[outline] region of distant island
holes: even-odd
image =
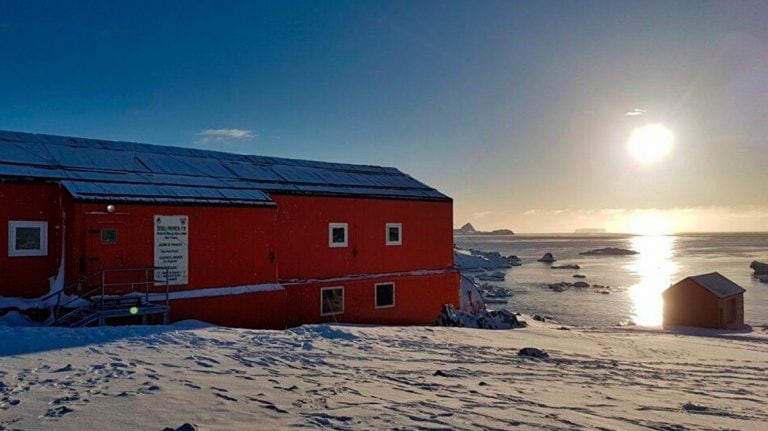
[[[473,235],[514,235],[514,232],[508,229],[501,229],[490,231],[479,231],[474,228],[471,223],[467,223],[458,229],[454,229],[454,234]]]
[[[579,228],[581,229],[577,229],[573,232],[576,234],[602,234],[607,233],[606,229],[600,228]]]
[[[585,256],[618,256],[635,255],[639,254],[637,251],[613,247],[606,247],[608,248],[595,249],[580,253],[578,254]]]

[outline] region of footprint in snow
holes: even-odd
[[[324,413],[320,413],[316,414],[309,414],[308,421],[313,424],[325,427],[332,427],[335,425],[344,425],[349,422],[353,420],[353,418],[348,416],[335,416]]]
[[[150,383],[152,382],[144,382],[142,385],[146,387],[140,389],[139,391],[143,393],[151,393],[156,392],[161,390],[160,386],[152,384]]]
[[[50,409],[42,416],[48,418],[58,418],[68,414],[74,411],[74,410],[66,406],[61,406]]]
[[[236,398],[228,396],[218,392],[215,392],[214,395],[225,400],[234,402],[238,402],[238,400]]]
[[[256,398],[252,397],[248,397],[249,400],[252,401],[260,403],[264,408],[274,411],[278,413],[285,414],[289,413],[289,412],[278,407],[273,403],[269,401]]]
[[[280,389],[286,391],[292,392],[297,390],[298,388],[298,386],[294,385],[289,387],[274,386],[275,389]]]
[[[57,398],[51,401],[50,404],[54,405],[58,405],[66,403],[74,402],[82,400],[78,394],[74,394],[74,395]]]
[[[7,399],[0,403],[0,409],[5,409],[19,405],[21,401],[17,399]]]

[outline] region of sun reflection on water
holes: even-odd
[[[673,236],[636,236],[631,241],[632,249],[640,253],[635,258],[626,268],[640,276],[640,281],[629,289],[629,295],[632,302],[632,319],[638,326],[658,326],[662,324],[663,316],[663,302],[661,294],[672,283],[672,278],[676,273],[679,267],[672,261],[674,245],[677,239]]]

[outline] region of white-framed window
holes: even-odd
[[[8,227],[9,231],[8,240],[8,255],[13,257],[18,256],[47,256],[48,248],[48,223],[44,221],[9,221]]]
[[[344,313],[344,287],[326,287],[321,289],[321,302],[320,306],[321,312],[321,316],[335,315]]]
[[[386,283],[379,283],[375,284],[375,308],[379,309],[384,308],[390,308],[395,306],[395,283],[388,282]]]
[[[328,234],[329,232],[329,247],[348,247],[348,223],[329,223]]]
[[[402,223],[386,223],[386,245],[402,245]]]

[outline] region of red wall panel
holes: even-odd
[[[459,273],[449,272],[435,275],[386,277],[361,280],[329,281],[286,286],[288,305],[288,327],[296,326],[307,323],[332,323],[336,322],[404,325],[425,324],[433,324],[439,315],[442,305],[449,303],[459,307]],[[320,301],[321,287],[344,286],[344,313],[331,316],[321,316]],[[395,307],[376,309],[374,299],[375,283],[395,282]]]
[[[69,283],[89,272],[96,248],[92,241],[99,227],[120,225],[120,265],[127,267],[145,267],[154,265],[154,215],[186,215],[189,219],[189,284],[172,287],[172,291],[271,283],[281,280],[302,280],[435,269],[449,272],[426,275],[383,276],[351,281],[315,281],[287,286],[286,290],[237,295],[177,300],[172,301],[172,320],[197,319],[229,326],[276,329],[308,323],[333,322],[385,324],[432,324],[444,303],[458,304],[459,275],[452,271],[452,203],[297,196],[275,196],[279,207],[214,207],[116,204],[115,214],[106,212],[106,204],[76,204],[58,185],[1,183],[0,188],[0,248],[0,296],[38,297],[48,291],[48,278],[57,274],[64,230],[67,278]],[[48,255],[44,257],[8,257],[8,220],[48,221]],[[345,286],[345,312],[335,316],[320,316],[320,289],[327,286]],[[396,302],[393,308],[375,309],[374,284],[394,281]],[[331,221],[349,224],[349,246],[345,248],[328,248],[328,225]],[[402,246],[386,246],[386,223],[401,223],[403,227]],[[114,256],[101,256],[100,262],[115,262]]]
[[[268,329],[286,329],[286,292],[282,290],[224,296],[171,300],[171,321],[191,319],[199,320],[214,324],[233,327]]]
[[[282,195],[272,195],[273,199],[278,203],[277,246],[280,280],[325,278],[348,275],[451,268],[453,264],[452,203],[401,200],[363,199]],[[349,223],[349,245],[344,248],[331,248],[328,244],[328,224],[334,222]],[[385,239],[385,225],[390,222],[402,223],[402,246],[387,246]]]
[[[62,201],[66,193],[57,185],[0,183],[0,296],[21,297],[31,298],[38,297],[48,292],[49,286],[49,278],[57,275],[61,254],[61,241],[63,229],[62,209],[67,203]],[[9,256],[9,221],[48,221],[48,248],[46,256]]]
[[[154,265],[154,215],[188,215],[189,230],[188,247],[189,285],[172,286],[172,290],[181,290],[269,283],[276,282],[276,268],[271,254],[274,250],[274,208],[264,207],[219,207],[128,205],[117,204],[115,214],[105,213],[105,204],[80,204],[78,208],[78,221],[81,234],[78,248],[73,253],[77,260],[88,258],[86,233],[92,220],[107,221],[112,219],[123,221],[127,229],[127,242],[124,253],[124,267],[142,267]]]

